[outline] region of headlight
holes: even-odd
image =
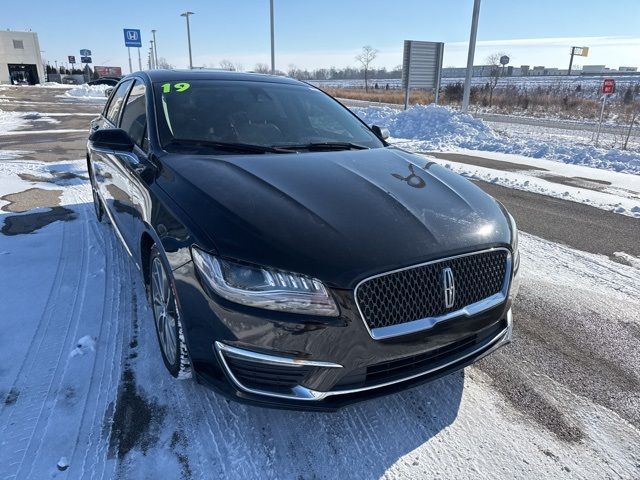
[[[510,223],[512,235],[511,242],[512,251],[513,255],[513,262],[514,272],[517,272],[519,267],[519,235],[516,223],[514,218],[510,213],[509,216]]]
[[[249,306],[273,310],[311,315],[332,316],[338,316],[337,306],[328,291],[320,281],[303,275],[266,268],[241,264],[218,258],[193,247],[192,254],[195,265],[202,276],[215,293],[230,301]]]
[[[519,244],[519,236],[517,226],[515,220],[511,214],[509,214],[509,218],[511,227],[512,234],[511,243],[513,263],[513,272],[509,295],[509,300],[511,304],[515,299],[518,293],[520,285],[519,270],[520,263]]]

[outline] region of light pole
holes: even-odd
[[[157,67],[157,65],[155,65],[154,58],[154,41],[152,40],[150,40],[150,69],[156,69]]]
[[[153,39],[154,51],[154,59],[156,68],[158,68],[158,63],[157,48],[156,33],[156,29],[152,30]]]
[[[275,57],[274,34],[274,0],[270,0],[270,25],[271,47],[271,74],[274,75],[275,73]]]
[[[474,0],[473,12],[469,46],[468,51],[468,56],[464,87],[463,98],[462,112],[466,113],[468,111],[473,65],[476,42],[479,13],[481,0]]]
[[[190,29],[189,16],[194,14],[194,12],[192,12],[188,11],[183,13],[180,15],[186,18],[187,34],[188,39],[189,61],[189,69],[193,69],[192,55],[191,42],[190,33]]]

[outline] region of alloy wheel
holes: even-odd
[[[155,257],[152,262],[151,283],[152,303],[158,336],[161,348],[166,359],[170,364],[174,364],[176,360],[177,345],[178,341],[177,336],[177,310],[174,296],[166,271],[159,257]]]

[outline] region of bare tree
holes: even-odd
[[[640,115],[640,100],[635,102],[632,98],[632,103],[629,108],[630,112],[629,113],[629,126],[625,137],[623,141],[622,149],[626,151],[628,144],[634,124]]]
[[[254,68],[254,72],[257,73],[268,74],[272,71],[271,70],[270,66],[264,63],[257,63]]]
[[[486,64],[490,67],[489,76],[490,80],[488,84],[490,93],[489,100],[489,107],[491,107],[493,94],[502,73],[500,60],[502,56],[508,55],[503,52],[499,52],[488,55],[485,60]]]
[[[362,48],[362,53],[356,55],[355,60],[361,64],[364,71],[365,87],[365,91],[368,91],[368,74],[371,63],[375,60],[379,51],[371,46],[367,45]]]
[[[173,69],[174,67],[173,65],[169,64],[167,60],[163,57],[160,57],[158,60],[158,65],[157,67],[161,69]]]
[[[236,69],[235,65],[229,60],[228,59],[224,59],[219,62],[219,67],[224,70],[235,71]]]

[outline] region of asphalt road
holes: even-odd
[[[524,263],[529,272],[515,307],[514,343],[480,362],[468,371],[488,376],[494,388],[523,415],[540,428],[550,432],[565,444],[578,444],[591,433],[573,419],[573,409],[584,400],[614,412],[636,429],[640,429],[640,330],[636,320],[640,315],[640,302],[620,303],[619,297],[609,297],[605,291],[576,284],[583,273],[586,286],[603,273],[574,268],[590,260],[550,245],[548,257],[541,258],[540,250],[525,250],[539,241],[524,238]],[[609,256],[619,251],[640,257],[640,220],[572,202],[486,183],[478,182],[479,186],[503,203],[515,217],[522,231],[551,242],[563,244],[581,251]],[[24,157],[47,162],[84,158],[87,127],[91,116],[102,108],[99,102],[72,103],[58,97],[63,91],[51,89],[0,89],[0,99],[9,98],[14,101],[0,103],[1,109],[69,114],[55,117],[60,123],[53,125],[32,125],[30,133],[10,132],[0,137],[0,150],[25,150]],[[566,267],[572,272],[571,281],[566,282],[536,277],[536,266],[554,264],[560,272]],[[11,198],[13,205],[22,205],[21,209],[53,206],[50,199],[39,203],[42,196],[31,191]],[[620,282],[635,282],[638,276],[620,274],[615,267],[629,268],[607,262],[611,277]],[[640,284],[620,285],[621,290],[640,290]],[[477,157],[466,161],[489,166],[486,159]],[[640,458],[635,453],[635,458],[640,473]],[[562,385],[562,392],[553,385]],[[51,130],[70,131],[65,134]],[[595,263],[594,268],[606,268]]]
[[[586,252],[605,255],[615,260],[613,252],[624,252],[640,258],[640,219],[618,214],[583,204],[525,191],[519,190],[481,181],[475,181],[483,190],[501,202],[516,219],[519,229],[542,238],[567,245]],[[541,170],[538,168],[464,154],[430,152],[427,154],[443,159],[506,171]],[[571,184],[572,178],[568,177],[542,177],[560,184]]]

